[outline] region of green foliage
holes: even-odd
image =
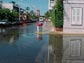
[[[49,18],[50,16],[50,14],[48,10],[45,14],[45,18]]]
[[[51,20],[54,26],[55,26],[55,21],[56,23],[55,16],[55,10],[53,9],[51,13]]]
[[[54,15],[51,15],[52,19],[53,24],[54,22],[55,27],[63,27],[63,0],[57,0],[56,4],[53,9],[52,14]]]
[[[59,27],[63,27],[63,1],[61,0],[57,0],[56,7],[55,15],[56,17],[56,24],[55,22],[56,25],[54,26]]]
[[[52,11],[53,10],[50,10],[45,13],[45,18],[47,18],[47,19],[51,17]]]
[[[10,11],[9,9],[0,9],[0,17],[1,21],[3,19],[8,19],[10,21],[14,21],[19,18],[19,13],[14,10]]]
[[[19,17],[19,13],[14,10],[11,12],[10,13],[10,14],[8,18],[9,21],[16,21]]]
[[[9,13],[10,15],[10,10],[8,9],[0,9],[0,19],[8,19]]]

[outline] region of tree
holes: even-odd
[[[55,27],[59,27],[59,28],[63,27],[63,0],[57,0],[56,3],[56,4],[53,8],[52,12],[51,13],[51,19]]]
[[[17,11],[13,10],[12,9],[12,13],[9,9],[0,9],[0,17],[1,21],[3,19],[8,19],[10,21],[14,21],[18,19],[19,17],[19,13]]]
[[[56,19],[55,26],[58,27],[63,27],[63,0],[57,0],[55,7],[55,21]]]
[[[29,7],[26,7],[26,10],[29,11]]]
[[[49,18],[50,16],[50,12],[48,10],[45,14],[45,18]]]
[[[14,5],[17,3],[14,1],[9,2],[12,3]]]
[[[0,9],[0,19],[8,19],[8,17],[10,14],[10,10],[8,9]]]
[[[10,14],[9,19],[8,17],[9,21],[16,21],[19,17],[19,13],[17,11],[13,10],[12,11]]]

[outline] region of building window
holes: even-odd
[[[50,7],[53,7],[54,5],[54,1],[50,1]]]
[[[82,13],[82,8],[71,8],[72,12],[72,15],[71,20],[72,18],[71,23],[73,25],[82,25],[82,20],[83,14],[82,16],[83,11]]]

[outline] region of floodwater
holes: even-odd
[[[50,35],[49,38],[48,52],[48,61],[49,59],[48,63],[84,63],[84,35],[58,35],[52,34],[54,35]]]
[[[48,35],[46,35],[36,34],[37,29],[36,28],[36,24],[34,23],[30,24],[21,26],[17,26],[5,27],[2,28],[1,26],[0,31],[0,63],[46,63],[47,56],[48,46]]]
[[[84,35],[60,35],[56,34],[58,35],[54,34],[37,34],[36,31],[37,33],[36,24],[34,23],[30,24],[21,26],[17,26],[5,27],[0,27],[0,63],[84,63]]]

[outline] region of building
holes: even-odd
[[[72,32],[75,33],[81,33],[79,32],[84,33],[84,0],[64,0],[64,19],[63,32],[68,33],[66,32],[70,33]]]
[[[55,4],[56,2],[56,0],[48,0],[48,9],[51,10]]]
[[[36,11],[36,15],[39,16],[40,16],[40,10],[38,8]]]
[[[19,12],[19,6],[17,4],[15,5],[12,3],[2,3],[2,8],[6,8],[10,10],[10,11],[15,10],[18,12]]]
[[[2,3],[2,8],[6,8],[10,10],[13,10],[13,4],[11,3]]]

